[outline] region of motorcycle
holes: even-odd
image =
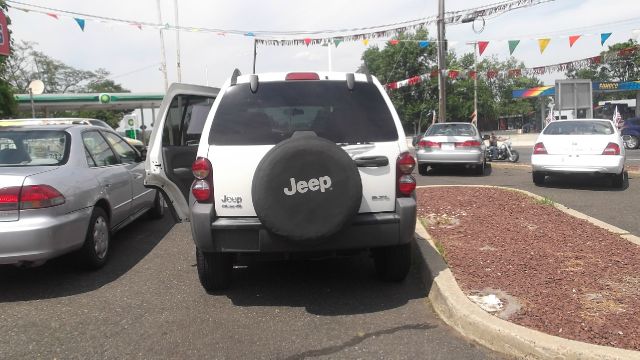
[[[487,162],[494,161],[499,161],[504,160],[516,163],[519,159],[519,155],[518,151],[512,148],[510,139],[507,139],[498,146],[493,150],[493,157],[489,146],[486,149],[485,154]]]

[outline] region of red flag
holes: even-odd
[[[47,13],[45,14],[53,18],[58,19],[58,15],[53,13]]]
[[[478,41],[478,45],[479,55],[481,56],[486,49],[489,43],[488,41]]]
[[[305,37],[304,42],[307,46],[311,43],[311,39],[310,38],[306,38]]]
[[[468,74],[469,77],[475,80],[476,78],[477,80],[477,72],[473,70],[471,71],[469,71]]]
[[[499,73],[495,70],[491,70],[487,71],[487,78],[491,79],[496,77],[498,74]]]
[[[9,32],[7,26],[7,20],[2,10],[0,8],[0,55],[9,56],[10,54],[10,43]]]
[[[575,43],[581,36],[582,35],[572,35],[574,36],[569,36],[569,40],[570,46],[571,48]]]
[[[458,77],[459,73],[459,71],[457,70],[449,70],[448,75],[449,78],[452,79],[456,79]]]

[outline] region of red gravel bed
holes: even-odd
[[[418,189],[418,215],[420,219],[432,218],[426,225],[428,233],[444,248],[445,258],[459,285],[468,296],[489,288],[501,291],[515,297],[522,307],[507,319],[512,322],[553,335],[595,344],[635,350],[640,350],[640,247],[591,223],[568,215],[548,204],[543,204],[524,194],[503,189],[474,187],[433,187]]]

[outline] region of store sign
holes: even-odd
[[[620,83],[616,82],[600,82],[598,85],[598,89],[601,90],[617,90],[618,88]]]
[[[10,54],[10,42],[9,33],[7,25],[7,20],[5,14],[0,9],[0,55],[9,56]]]

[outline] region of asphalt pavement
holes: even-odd
[[[430,305],[415,269],[403,284],[384,283],[375,279],[372,261],[367,256],[300,261],[252,262],[234,270],[234,288],[224,293],[209,295],[201,288],[196,275],[194,249],[188,224],[173,225],[168,217],[159,221],[140,220],[118,233],[114,240],[110,261],[105,268],[94,272],[86,272],[75,267],[72,258],[67,257],[52,261],[39,268],[20,269],[9,266],[0,267],[0,322],[3,326],[0,342],[0,359],[44,358],[196,358],[241,359],[367,358],[422,359],[493,359],[502,357],[464,339],[438,319]]]

